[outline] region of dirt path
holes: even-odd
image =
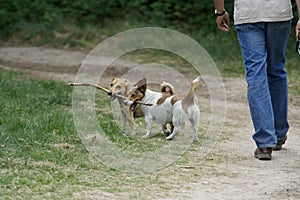
[[[173,187],[165,195],[171,197],[165,198],[158,187],[150,186],[144,190],[138,189],[129,193],[129,195],[136,194],[143,192],[148,199],[264,199],[300,199],[300,100],[299,96],[291,96],[289,117],[291,126],[287,143],[281,151],[274,152],[272,161],[267,162],[259,161],[253,158],[253,153],[255,146],[251,138],[253,130],[248,108],[245,94],[246,88],[243,78],[225,78],[224,81],[226,92],[226,114],[225,125],[218,142],[213,150],[203,163],[197,155],[197,152],[190,152],[189,168],[181,170],[177,175],[175,171],[172,181],[176,180]],[[0,62],[3,68],[9,68],[13,67],[27,71],[37,78],[50,79],[69,82],[74,80],[79,64],[84,58],[86,54],[81,52],[59,50],[55,49],[27,48],[0,48]],[[123,63],[115,63],[115,67],[106,73],[103,84],[107,84],[112,75],[122,74],[122,70],[127,65]],[[88,195],[89,199],[95,199],[102,193],[93,191]],[[185,172],[185,177],[190,176],[189,181],[179,179]],[[114,194],[104,193],[110,199],[115,198]],[[75,198],[80,197],[80,194],[76,194]],[[206,100],[201,102],[205,104]]]

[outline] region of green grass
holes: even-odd
[[[103,191],[117,194],[128,193],[133,187],[141,191],[146,187],[156,187],[166,190],[175,182],[168,181],[168,175],[158,172],[154,174],[127,174],[104,165],[90,158],[88,152],[83,145],[76,131],[72,115],[72,88],[61,82],[36,80],[23,73],[12,71],[0,70],[0,187],[1,199],[72,199],[75,193],[82,198],[86,191],[98,191],[100,196]],[[133,137],[122,134],[117,123],[105,108],[110,105],[109,99],[102,92],[96,93],[97,112],[99,123],[110,140],[119,147],[127,151],[144,152],[152,151],[167,143],[164,137],[159,131],[151,140],[143,140],[139,137]],[[187,156],[183,155],[178,164],[183,164],[187,162]],[[132,191],[129,196],[141,196],[137,191]],[[200,148],[201,144],[197,144],[192,148]],[[142,119],[136,123],[144,123]]]
[[[76,134],[73,123],[72,116],[70,111],[71,101],[70,95],[71,89],[63,84],[52,81],[40,81],[29,78],[25,75],[17,72],[9,72],[2,70],[0,72],[0,92],[1,96],[0,101],[0,168],[1,172],[0,185],[0,189],[1,197],[5,199],[15,198],[17,199],[22,198],[29,199],[34,193],[56,191],[59,187],[64,185],[68,181],[76,181],[76,177],[75,172],[66,172],[63,166],[79,165],[78,161],[83,163],[88,155]],[[77,147],[71,151],[55,146],[62,143],[66,143]]]

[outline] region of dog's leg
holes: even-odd
[[[193,110],[196,112],[193,115],[189,120],[191,122],[192,128],[193,138],[193,142],[198,142],[198,121],[199,123],[200,112],[198,108]]]
[[[172,121],[169,125],[170,125],[170,131],[167,127],[167,124],[163,125],[162,127],[163,131],[167,138],[172,132],[173,132],[174,128]]]
[[[126,111],[122,110],[122,107],[121,109],[121,130],[124,134],[125,133],[126,123]]]
[[[172,124],[171,128],[173,129],[172,134],[167,137],[166,139],[168,140],[172,140],[175,136],[177,132],[181,130],[181,127],[182,123],[184,120],[180,107],[176,107],[173,111]]]
[[[170,140],[172,140],[175,136],[178,131],[180,131],[181,127],[181,123],[179,119],[178,121],[178,118],[175,117],[177,116],[173,116],[173,122],[172,124],[173,128],[172,128],[173,130],[171,135],[170,135],[165,139]]]
[[[194,120],[190,120],[190,121],[192,125],[193,140],[193,142],[198,142],[198,136],[197,125],[198,123]]]
[[[136,134],[136,129],[134,121],[133,112],[128,109],[127,110],[127,117],[131,130],[133,136],[137,135]]]
[[[145,139],[150,138],[151,133],[152,129],[152,117],[150,116],[145,116],[146,126],[147,131],[145,135],[142,137]]]
[[[162,126],[162,129],[164,133],[166,136],[167,137],[172,133],[168,130],[167,125],[168,124],[166,124]]]
[[[174,124],[174,128],[172,134],[170,135],[165,139],[170,140],[174,139],[175,136],[177,132],[181,129],[180,124]]]
[[[181,125],[181,129],[182,131],[181,132],[184,137],[185,133],[184,135],[185,131],[185,122],[183,121]]]
[[[172,133],[174,129],[174,126],[172,122],[170,124],[170,132]]]
[[[119,105],[121,113],[121,130],[124,134],[125,131],[127,118],[127,113],[126,108],[123,103],[122,100],[123,99],[118,98]]]

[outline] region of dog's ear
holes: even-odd
[[[141,88],[139,89],[143,92],[145,92],[147,88],[147,83],[146,78],[143,78],[143,79],[137,82],[134,86],[138,86],[136,87]]]

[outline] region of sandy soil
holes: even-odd
[[[204,164],[197,156],[197,152],[189,152],[190,160],[184,171],[192,176],[188,181],[179,179],[183,175],[174,173],[175,187],[170,189],[168,193],[162,193],[159,188],[150,185],[144,192],[139,189],[128,191],[128,194],[137,194],[143,192],[154,199],[300,199],[300,96],[290,96],[289,118],[291,127],[288,136],[288,140],[281,151],[274,152],[272,161],[260,161],[252,157],[255,146],[251,136],[253,130],[248,108],[246,96],[246,87],[244,79],[240,78],[224,78],[224,82],[226,91],[226,114],[225,125],[218,141]],[[27,71],[35,77],[70,82],[74,81],[78,69],[81,62],[85,57],[87,53],[81,52],[60,50],[56,49],[32,48],[0,48],[0,62],[2,68],[15,68]],[[122,63],[115,63],[111,69],[105,72],[103,84],[108,85],[111,77],[121,75],[127,64],[123,61],[119,61]],[[98,199],[97,196],[102,195],[104,199],[119,199],[118,196],[106,192],[96,191],[92,191],[85,194],[88,199]],[[74,198],[80,198],[80,194],[76,194]],[[204,104],[208,102],[207,100],[199,101]]]

